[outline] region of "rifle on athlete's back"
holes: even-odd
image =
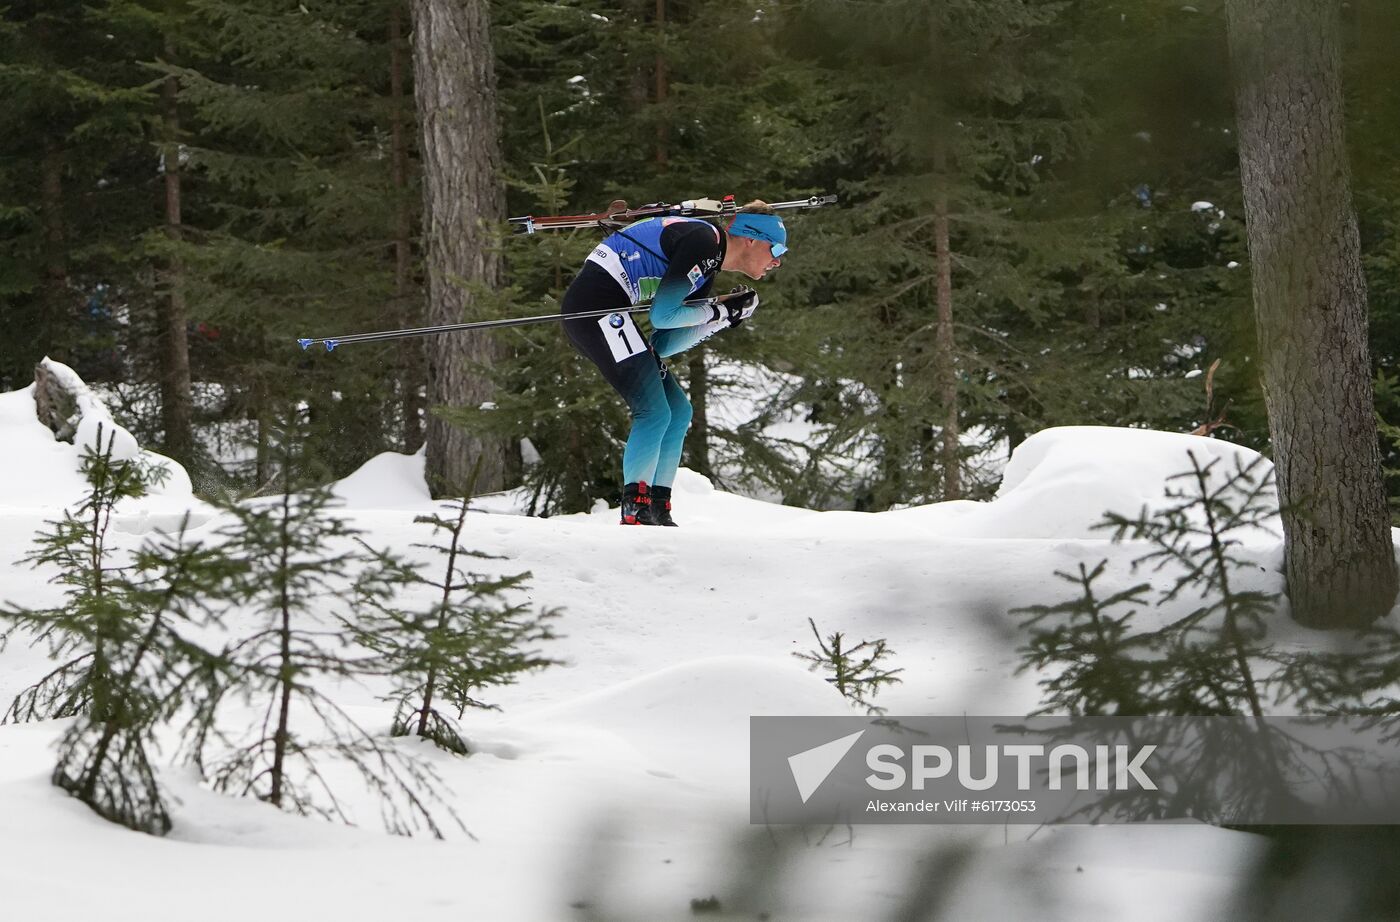
[[[647,218],[669,216],[710,219],[736,215],[739,208],[734,195],[728,195],[719,200],[707,198],[683,201],[677,204],[656,203],[630,208],[624,200],[613,201],[605,211],[579,215],[537,216],[529,215],[509,218],[517,233],[532,234],[542,230],[570,229],[587,227],[618,228]],[[771,203],[768,207],[777,210],[814,208],[836,203],[837,195],[822,195],[794,201]]]

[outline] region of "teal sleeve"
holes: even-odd
[[[659,330],[693,327],[717,319],[721,312],[717,307],[688,305],[683,303],[691,287],[682,271],[679,282],[673,282],[670,278],[672,269],[668,269],[666,275],[658,287],[648,318],[653,328]]]
[[[693,326],[657,330],[652,334],[651,343],[658,356],[664,358],[684,351],[701,342],[728,325],[724,320],[715,322],[707,322]]]
[[[668,250],[669,263],[658,285],[648,317],[654,330],[693,327],[720,318],[723,312],[717,308],[683,304],[692,287],[691,273],[700,271],[701,265],[708,259],[717,258],[719,251],[714,229],[705,224],[697,222],[689,226],[675,228],[676,235],[668,247],[666,237],[662,241],[663,250]],[[714,282],[712,278],[695,293],[698,298],[709,297]]]

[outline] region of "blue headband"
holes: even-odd
[[[787,236],[784,224],[777,215],[757,213],[739,213],[728,228],[728,234],[761,240],[770,244],[773,257],[778,259],[787,252],[786,240]]]

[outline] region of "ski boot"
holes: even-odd
[[[644,525],[653,524],[647,518],[651,505],[650,489],[647,483],[643,482],[625,484],[621,506],[621,525]]]
[[[671,517],[671,495],[672,491],[670,487],[654,486],[650,488],[650,503],[643,508],[642,525],[678,527]]]

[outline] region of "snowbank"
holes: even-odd
[[[4,452],[0,454],[0,513],[41,513],[49,516],[78,501],[88,488],[79,470],[85,447],[98,448],[99,430],[103,445],[110,440],[115,459],[137,458],[166,472],[163,482],[152,486],[148,496],[121,504],[116,525],[120,530],[140,530],[175,527],[188,511],[196,523],[208,520],[213,511],[194,497],[190,478],[182,466],[173,460],[141,448],[131,434],[115,422],[107,408],[70,367],[46,358],[43,363],[77,402],[74,443],[58,441],[36,415],[34,385],[0,395],[0,431],[3,435]]]
[[[1203,465],[1219,458],[1210,482],[1218,486],[1229,473],[1260,458],[1257,452],[1225,441],[1178,433],[1109,427],[1060,427],[1037,432],[1014,450],[996,498],[988,502],[950,501],[874,514],[839,510],[822,512],[779,505],[716,490],[706,477],[681,468],[672,500],[677,521],[690,529],[731,530],[736,527],[746,533],[771,531],[792,536],[899,539],[995,540],[1106,541],[1110,533],[1096,527],[1108,511],[1135,517],[1144,507],[1153,512],[1176,503],[1165,496],[1168,478],[1190,470],[1189,450]],[[1281,542],[1281,525],[1275,517],[1272,527],[1241,536],[1254,545],[1267,546]],[[618,510],[600,506],[590,517],[596,524],[615,526]],[[1272,463],[1263,458],[1254,474],[1260,479],[1272,471]],[[1187,489],[1185,481],[1175,481],[1174,488]]]
[[[1002,484],[994,501],[987,503],[938,504],[899,513],[927,525],[965,538],[1106,539],[1110,534],[1095,527],[1109,511],[1134,517],[1145,507],[1151,512],[1176,504],[1165,496],[1167,478],[1192,470],[1188,452],[1193,452],[1202,466],[1219,458],[1210,483],[1220,485],[1239,463],[1244,466],[1260,458],[1257,452],[1228,442],[1185,434],[1110,427],[1058,427],[1036,433],[1015,449],[1004,473]],[[1270,530],[1258,530],[1249,538],[1260,543],[1277,543],[1281,536],[1281,523]],[[1254,473],[1261,478],[1272,471],[1272,464],[1264,459]],[[1173,486],[1183,490],[1191,485],[1179,480]]]
[[[545,520],[508,515],[511,493],[475,503],[462,543],[491,555],[471,564],[493,573],[531,572],[525,601],[561,611],[556,638],[540,650],[562,664],[481,695],[502,711],[466,713],[462,726],[476,753],[466,759],[428,753],[476,840],[402,841],[367,826],[350,829],[282,815],[266,804],[213,794],[181,767],[162,765],[161,777],[177,798],[174,835],[161,841],[112,827],[48,784],[53,745],[63,721],[0,727],[0,902],[14,918],[184,921],[195,904],[208,920],[326,916],[340,920],[489,918],[503,922],[577,919],[585,903],[601,918],[684,917],[689,900],[719,891],[743,871],[736,836],[746,832],[749,716],[851,712],[832,686],[793,657],[817,646],[807,619],[856,641],[885,637],[903,683],[884,689],[876,702],[893,714],[1024,714],[1040,702],[1036,673],[1017,673],[1024,637],[1012,609],[1064,596],[1054,571],[1108,557],[1107,592],[1138,580],[1129,567],[1142,548],[1110,545],[1093,526],[1108,508],[1131,514],[1163,503],[1163,479],[1187,469],[1186,449],[1233,464],[1256,456],[1229,443],[1168,433],[1079,427],[1042,431],[1017,448],[995,501],[940,504],[879,514],[801,510],[727,494],[694,472],[681,471],[673,497],[679,529],[619,528],[615,509]],[[930,841],[976,845],[971,877],[954,896],[957,918],[1207,918],[1255,849],[1255,837],[1205,827],[1106,828],[1075,832],[986,827],[979,830],[865,827],[805,843],[777,880],[790,919],[873,919],[915,880]],[[32,538],[36,522],[83,494],[76,447],[59,442],[35,419],[32,389],[0,396],[0,545],[18,555]],[[436,561],[414,516],[435,510],[423,480],[423,455],[381,454],[332,487],[368,541],[406,557]],[[48,651],[13,642],[0,652],[0,704],[50,668]],[[335,702],[369,726],[387,726],[392,710],[368,679],[335,689]],[[0,603],[51,604],[60,590],[22,567],[0,568]],[[180,470],[150,503],[194,504]],[[90,393],[83,397],[82,433],[111,418]],[[1243,587],[1277,592],[1282,577],[1263,569],[1242,576]],[[233,634],[257,628],[256,613],[234,612],[224,625]],[[589,904],[600,880],[611,880],[616,897]],[[140,451],[123,431],[123,451]]]
[[[421,449],[413,455],[390,452],[382,453],[372,458],[350,475],[332,486],[332,493],[349,509],[421,509],[433,502],[425,480],[425,452]]]

